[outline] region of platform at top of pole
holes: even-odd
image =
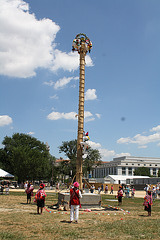
[[[92,42],[90,40],[85,34],[81,33],[79,35],[78,33],[73,41],[72,46],[72,51],[75,52],[73,51],[78,51],[79,54],[81,51],[81,46],[84,45],[85,45],[85,51],[87,54],[88,50],[90,52],[92,48]]]

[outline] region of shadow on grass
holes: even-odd
[[[53,209],[58,209],[58,204],[54,204],[50,205],[47,205],[48,208]]]
[[[66,220],[59,221],[62,223],[67,223],[71,224],[71,222]]]
[[[144,217],[148,217],[148,215],[139,215],[137,216]]]
[[[103,209],[98,209],[100,210],[96,209],[95,211],[120,211],[120,209],[119,210],[117,206],[117,208],[115,207],[103,207]],[[93,211],[94,211],[94,210],[93,209]],[[119,207],[119,208],[120,208],[120,207]]]
[[[37,205],[34,203],[19,203],[22,205]]]

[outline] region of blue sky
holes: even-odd
[[[64,141],[69,141],[77,138],[77,119],[74,115],[78,112],[79,68],[79,54],[71,52],[73,40],[78,33],[85,33],[93,43],[92,51],[86,57],[85,108],[85,125],[84,130],[89,132],[91,147],[99,149],[102,156],[102,160],[107,161],[119,156],[125,155],[149,157],[160,157],[160,113],[159,108],[160,96],[159,92],[160,86],[160,13],[160,0],[136,0],[132,1],[124,0],[83,0],[79,1],[65,0],[0,0],[0,111],[0,146],[3,147],[2,142],[5,136],[11,136],[16,132],[29,134],[44,142],[48,142],[51,154],[58,158],[62,156],[59,152],[58,146]]]

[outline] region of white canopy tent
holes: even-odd
[[[11,174],[1,169],[0,170],[0,177],[3,178],[14,178],[14,175]]]
[[[144,178],[142,179],[151,178],[148,176],[136,176],[120,175],[109,175],[104,178],[104,183],[119,184],[126,184],[126,180],[129,179],[131,180],[139,178]]]

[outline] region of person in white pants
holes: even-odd
[[[70,204],[71,208],[70,213],[70,223],[72,223],[74,219],[74,211],[75,213],[75,223],[78,223],[79,211],[80,204],[80,200],[78,199],[82,198],[82,196],[81,191],[77,188],[79,188],[79,183],[77,182],[76,181],[73,185],[75,186],[71,189],[70,190]]]

